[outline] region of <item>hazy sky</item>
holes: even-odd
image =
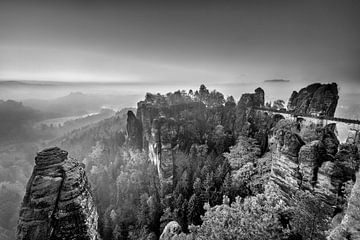
[[[298,0],[199,1],[160,1],[54,0],[28,0],[24,1],[12,0],[0,0],[0,79],[7,80],[107,81],[136,82],[157,85],[197,86],[201,83],[231,89],[247,84],[260,83],[267,79],[289,79],[292,83],[303,84],[313,82],[338,82],[343,89],[359,91],[360,83],[360,0],[314,0],[310,1]]]

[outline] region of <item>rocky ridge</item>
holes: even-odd
[[[98,214],[93,200],[89,183],[85,174],[84,166],[74,159],[67,157],[68,153],[56,147],[52,147],[44,150],[38,153],[35,159],[35,164],[33,172],[28,182],[25,195],[20,210],[20,214],[17,232],[17,240],[56,239],[73,239],[94,240],[99,239],[97,230],[98,220]]]

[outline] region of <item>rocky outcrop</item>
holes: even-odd
[[[299,172],[302,180],[301,185],[302,189],[312,190],[317,180],[317,176],[318,170],[322,163],[323,157],[326,153],[325,147],[321,141],[316,140],[308,144],[307,144],[300,149],[299,156]]]
[[[263,155],[268,149],[268,132],[270,128],[269,124],[273,122],[270,116],[266,114],[257,111],[253,108],[260,107],[264,107],[265,98],[265,94],[262,88],[257,88],[254,93],[247,93],[242,95],[236,107],[236,113],[235,130],[237,135],[241,135],[253,138],[257,140],[260,146],[261,152]]]
[[[336,128],[336,124],[334,123],[333,123],[325,126],[324,128],[320,129],[320,139],[323,143],[325,147],[327,154],[333,155],[334,157],[337,152],[340,144],[335,133]]]
[[[285,196],[290,193],[294,190],[299,189],[300,179],[299,175],[299,171],[298,156],[300,149],[304,144],[299,135],[290,131],[278,130],[276,133],[275,137],[277,144],[276,149],[273,153],[272,159],[271,176],[271,180],[277,184],[280,188]]]
[[[355,174],[358,169],[359,169],[360,161],[360,156],[358,151],[358,147],[354,144],[342,144],[339,146],[339,150],[335,156],[335,160],[339,166],[342,170],[343,175],[342,176],[342,181],[345,182],[349,180],[351,180],[355,181]]]
[[[332,231],[327,239],[330,240],[351,240],[360,239],[360,174],[359,171],[356,175],[356,180],[355,184],[352,189],[348,203],[346,213],[341,222],[336,228]]]
[[[159,239],[162,240],[169,240],[174,239],[174,237],[178,236],[181,232],[181,226],[175,221],[170,221],[165,227]]]
[[[144,101],[139,101],[136,116],[131,112],[128,113],[128,141],[132,147],[142,145],[138,148],[146,152],[150,159],[157,167],[159,177],[163,194],[169,193],[173,191],[172,186],[174,177],[181,178],[173,174],[183,174],[175,170],[176,155],[180,152],[189,152],[192,144],[204,144],[207,140],[209,145],[213,144],[215,149],[218,143],[224,140],[222,147],[229,148],[233,141],[226,141],[232,139],[235,123],[235,109],[236,105],[233,100],[229,101],[220,100],[209,93],[205,94],[188,95],[178,92],[170,93],[165,96],[158,94],[147,94]],[[223,130],[221,136],[216,136],[216,130],[218,126]],[[263,94],[259,93],[256,101],[263,101]],[[217,93],[217,97],[223,94]],[[214,143],[210,142],[215,139]]]
[[[254,93],[247,93],[242,95],[236,107],[236,130],[238,134],[242,134],[245,135],[249,133],[247,133],[247,129],[246,127],[247,123],[253,121],[255,112],[253,109],[255,107],[260,107],[264,106],[264,94],[265,96],[263,89],[259,88],[257,88]]]
[[[35,159],[35,165],[30,179],[27,185],[26,192],[21,206],[17,234],[17,240],[33,240],[48,239],[52,240],[61,239],[73,239],[94,240],[99,239],[97,230],[98,216],[93,200],[89,183],[85,174],[84,166],[74,159],[67,157],[68,153],[56,147],[52,147],[44,150],[38,153]]]
[[[348,179],[344,179],[344,169],[348,169],[348,161],[342,162],[336,159],[340,157],[336,155],[338,149],[339,143],[334,132],[335,129],[333,125],[329,125],[322,128],[317,128],[313,129],[315,135],[317,140],[305,143],[299,134],[299,129],[295,128],[295,123],[288,120],[280,120],[276,127],[275,138],[276,147],[273,151],[271,174],[271,180],[277,184],[283,191],[284,196],[287,197],[297,190],[307,190],[320,197],[327,204],[335,207],[338,203],[341,186]],[[349,155],[351,152],[357,156],[354,151],[346,151]]]
[[[142,126],[142,125],[141,121],[138,120],[135,115],[132,111],[128,111],[127,116],[127,132],[128,140],[131,146],[133,146],[138,149],[141,150],[143,146]]]
[[[326,84],[315,83],[308,86],[302,89],[298,92],[294,91],[291,96],[288,103],[288,109],[292,111],[294,114],[301,115],[314,114],[319,115],[330,116],[334,116],[339,97],[336,83]]]

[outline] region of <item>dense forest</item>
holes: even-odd
[[[325,239],[332,226],[331,221],[335,214],[333,206],[325,202],[322,195],[315,194],[310,190],[297,190],[286,196],[282,186],[271,180],[271,166],[277,146],[274,140],[277,131],[289,130],[305,141],[302,145],[319,139],[320,126],[313,124],[301,126],[294,120],[286,120],[279,116],[260,116],[241,112],[252,104],[264,104],[263,90],[257,89],[255,94],[245,94],[236,105],[233,97],[225,98],[219,91],[209,91],[203,84],[198,91],[178,91],[164,95],[147,93],[144,101],[139,102],[136,117],[132,111],[127,112],[127,125],[124,118],[115,117],[88,128],[76,131],[62,139],[61,147],[68,150],[70,154],[83,161],[92,186],[99,215],[99,230],[103,239],[163,239]],[[341,187],[337,202],[345,210],[350,191],[354,183],[359,157],[356,151],[352,166],[346,166],[350,177]],[[280,100],[266,106],[278,109],[284,108],[284,102]],[[244,106],[244,99],[248,99]]]
[[[57,146],[67,151],[71,159],[77,159],[87,176],[77,175],[80,180],[90,183],[92,196],[83,198],[94,202],[89,204],[96,209],[96,216],[88,216],[97,219],[96,231],[103,240],[124,239],[287,239],[335,239],[352,234],[345,219],[356,219],[357,211],[346,210],[356,208],[356,175],[360,160],[356,138],[340,144],[337,138],[335,124],[303,119],[301,115],[321,111],[330,117],[334,114],[338,97],[337,84],[314,84],[293,93],[288,103],[280,99],[271,103],[265,101],[265,92],[259,87],[252,93],[243,94],[237,103],[232,96],[227,97],[215,90],[209,91],[205,85],[194,91],[177,91],[163,95],[147,93],[143,101],[138,102],[137,109],[127,108],[115,113],[105,109],[97,114],[65,122],[60,126],[54,127],[41,125],[32,129],[42,134],[37,141],[26,140],[21,144],[4,146],[1,153],[0,178],[1,216],[6,216],[0,220],[1,236],[5,239],[13,238],[18,220],[18,211],[25,190],[27,181],[31,181],[31,169],[36,151],[46,146]],[[286,110],[296,112],[296,117],[285,117],[281,114],[258,111],[259,107],[275,110]],[[49,172],[38,172],[43,168],[35,166],[32,174],[49,174]],[[25,111],[33,112],[18,103],[7,102]],[[51,156],[47,161],[52,162],[57,157]],[[35,162],[40,158],[38,152]],[[38,194],[45,194],[45,189]],[[51,149],[46,151],[62,151]]]

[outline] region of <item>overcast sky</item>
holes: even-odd
[[[0,80],[106,81],[133,82],[161,85],[171,83],[187,87],[204,83],[230,88],[253,83],[260,83],[268,79],[289,79],[293,83],[304,84],[314,82],[338,82],[343,89],[360,89],[360,0],[315,0],[309,1],[301,0],[197,1],[160,1],[54,0],[0,0]]]

